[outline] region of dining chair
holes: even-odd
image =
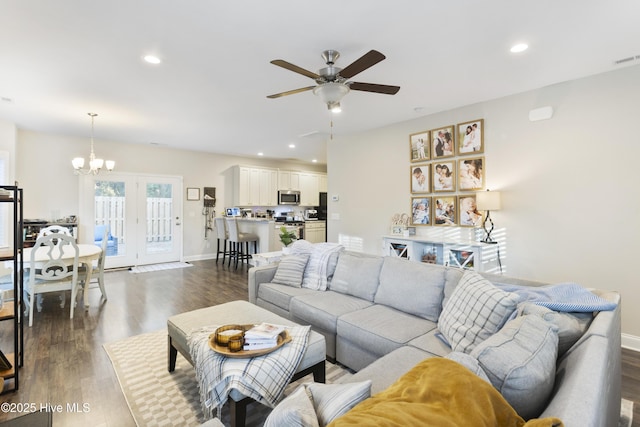
[[[231,256],[231,250],[227,251],[228,233],[225,221],[225,218],[220,217],[215,219],[215,226],[217,238],[217,242],[216,265],[219,259],[219,255],[222,254],[223,256],[223,260],[222,264],[224,265],[226,255]],[[223,251],[220,250],[220,244],[222,240],[223,246]]]
[[[235,262],[235,266],[237,270],[238,263],[246,259],[247,263],[251,258],[249,247],[250,242],[254,242],[254,253],[257,253],[257,245],[259,238],[257,234],[251,233],[245,233],[239,232],[236,217],[226,218],[227,229],[228,233],[228,239],[232,247],[229,259],[229,267],[231,264],[232,257]],[[243,245],[245,248],[243,251]]]
[[[71,236],[72,235],[70,230],[66,227],[58,225],[50,225],[52,226],[45,227],[40,229],[37,236],[38,238],[52,234],[63,234]]]
[[[99,257],[96,263],[89,266],[83,265],[79,266],[79,279],[82,289],[87,293],[89,284],[85,283],[87,274],[87,268],[91,268],[91,282],[97,282],[103,298],[106,302],[107,298],[104,283],[104,268],[105,260],[109,243],[109,239],[110,233],[109,226],[102,226],[102,234],[100,242],[101,252]]]
[[[55,233],[44,236],[37,239],[32,249],[29,264],[29,279],[26,283],[25,292],[28,296],[29,306],[29,328],[33,323],[33,313],[36,295],[52,292],[71,290],[70,318],[73,318],[79,282],[78,277],[79,249],[73,236],[66,234]],[[38,254],[42,255],[42,252],[46,254],[45,259],[38,261]],[[41,303],[37,304],[38,313],[42,308]],[[74,254],[73,258],[68,257],[69,252]],[[67,257],[63,260],[63,253],[67,253]],[[64,308],[64,299],[60,307]]]

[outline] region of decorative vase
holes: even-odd
[[[288,246],[283,246],[282,251],[283,255],[287,255],[291,253],[291,248]]]

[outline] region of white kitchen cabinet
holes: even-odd
[[[304,239],[312,243],[320,243],[326,241],[326,222],[322,220],[316,221],[306,221],[305,224]]]
[[[280,170],[278,173],[278,190],[300,190],[300,172],[294,171],[290,171]]]
[[[325,174],[320,174],[319,177],[319,192],[327,192],[328,190],[328,184],[327,175]]]
[[[236,166],[234,172],[234,204],[237,206],[277,206],[277,191],[278,177],[276,169],[250,167],[244,166]]]
[[[300,205],[303,206],[319,206],[320,178],[319,174],[311,173],[302,173],[300,176],[300,194],[301,198]]]

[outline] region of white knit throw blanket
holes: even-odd
[[[250,358],[230,358],[214,352],[209,345],[209,337],[217,327],[209,326],[192,331],[188,338],[190,354],[194,364],[200,392],[200,397],[203,413],[206,420],[221,415],[221,409],[228,399],[230,393],[234,388],[242,394],[270,407],[274,407],[282,397],[284,390],[296,371],[306,348],[310,326],[287,327],[292,340],[275,351],[262,356]]]

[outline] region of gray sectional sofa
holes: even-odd
[[[463,270],[436,265],[411,262],[402,259],[343,251],[334,253],[328,261],[326,289],[311,289],[289,282],[273,283],[279,266],[275,264],[250,269],[248,284],[249,301],[297,323],[311,325],[314,330],[324,335],[327,345],[327,357],[355,371],[348,381],[372,380],[372,394],[385,389],[419,362],[430,357],[450,357],[460,352],[453,351],[438,327],[441,316],[464,274]],[[560,335],[560,351],[554,354],[549,395],[542,407],[536,409],[536,417],[558,417],[568,426],[617,426],[620,410],[621,355],[620,298],[615,291],[591,291],[599,297],[617,303],[616,309],[589,314],[587,323],[577,318],[585,328],[569,342]],[[535,287],[546,285],[542,283],[494,275],[481,275],[491,283]],[[553,325],[555,338],[559,329]]]

